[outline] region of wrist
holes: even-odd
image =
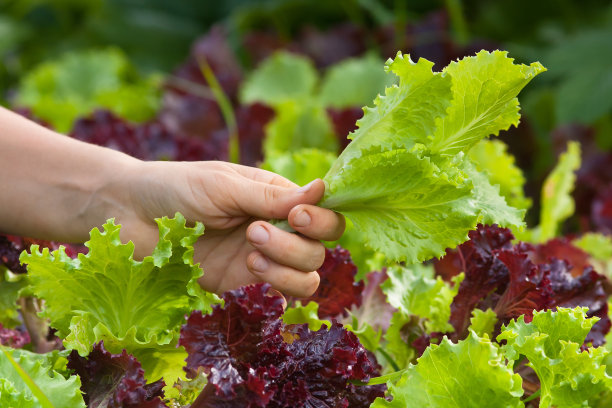
[[[119,152],[104,149],[104,152],[100,151],[93,154],[100,156],[96,160],[97,164],[86,176],[80,179],[73,194],[66,194],[74,197],[76,204],[74,208],[75,212],[72,216],[75,228],[67,242],[81,242],[87,240],[91,229],[95,227],[100,227],[109,219],[113,218],[120,220],[124,218],[126,214],[133,211],[133,205],[131,201],[132,189],[134,175],[139,173],[145,162]]]

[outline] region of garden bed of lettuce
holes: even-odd
[[[216,26],[196,41],[183,63],[170,74],[142,74],[119,48],[101,48],[64,54],[31,68],[19,81],[10,98],[11,107],[32,120],[84,141],[116,149],[143,160],[227,160],[274,171],[302,185],[320,176],[329,188],[321,204],[345,214],[349,222],[343,238],[328,243],[318,291],[308,299],[282,298],[263,283],[216,295],[202,291],[196,281],[207,269],[193,261],[193,243],[205,232],[205,225],[188,226],[179,213],[157,220],[161,238],[153,253],[139,262],[132,259],[133,245],[119,241],[120,226],[112,220],[94,230],[84,246],[0,234],[0,406],[15,407],[478,407],[606,407],[612,404],[612,368],[609,299],[612,289],[612,120],[609,110],[572,109],[571,91],[600,71],[567,64],[564,71],[558,67],[579,49],[584,55],[609,32],[609,26],[572,36],[566,44],[524,51],[523,56],[545,64],[519,65],[495,45],[451,37],[447,9],[408,23],[402,36],[383,24],[368,29],[347,23],[304,32],[291,38],[256,29],[242,36],[239,51],[224,26]],[[416,233],[412,222],[400,222],[384,203],[415,202],[431,210]],[[526,112],[520,119],[516,93],[539,73],[520,98]],[[599,106],[594,94],[581,96],[585,106]],[[402,114],[386,114],[398,105]]]

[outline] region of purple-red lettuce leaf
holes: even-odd
[[[74,371],[81,379],[81,390],[88,408],[164,408],[168,406],[162,402],[164,395],[162,389],[165,385],[163,379],[147,384],[140,364],[135,357],[129,354],[124,350],[119,354],[112,354],[105,349],[102,341],[95,344],[87,357],[81,357],[74,349],[68,357],[68,368]]]
[[[283,298],[269,294],[270,285],[258,284],[227,292],[223,295],[225,306],[215,305],[211,314],[205,316],[196,311],[189,318],[181,333],[180,345],[184,346],[189,355],[186,368],[189,377],[194,377],[202,369],[208,376],[208,383],[192,407],[295,407],[299,406],[368,407],[373,400],[384,393],[384,386],[355,386],[350,380],[366,382],[372,377],[377,376],[379,367],[375,359],[360,345],[356,336],[335,322],[330,329],[322,328],[315,332],[309,330],[307,325],[284,325],[280,319],[283,312]]]

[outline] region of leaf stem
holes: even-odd
[[[538,389],[537,391],[532,394],[527,398],[523,400],[523,403],[526,403],[531,401],[539,397],[541,393],[541,389]]]
[[[229,134],[229,161],[232,163],[240,163],[240,152],[239,137],[236,118],[230,101],[217,79],[210,66],[204,58],[200,58],[198,62],[203,75],[207,82],[220,108],[223,117],[227,125]]]
[[[26,385],[30,390],[35,398],[42,408],[55,408],[53,404],[23,368],[19,364],[6,349],[4,346],[0,346],[0,350],[4,353],[4,355],[8,360],[21,379]]]
[[[390,355],[383,349],[379,347],[376,351],[380,352],[380,353],[389,363],[395,371],[400,371],[399,367]]]
[[[463,45],[467,44],[469,35],[468,34],[467,24],[464,16],[463,9],[461,4],[461,0],[445,0],[445,4],[451,21],[452,26],[457,38],[456,39],[459,44]]]

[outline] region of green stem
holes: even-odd
[[[523,403],[526,403],[531,401],[539,397],[541,393],[541,390],[539,389],[527,398],[523,400]]]
[[[463,13],[463,9],[461,4],[461,0],[445,0],[446,8],[449,14],[451,24],[456,35],[456,39],[459,44],[463,45],[467,44],[469,35],[468,33],[467,24]]]
[[[30,390],[35,398],[42,408],[55,408],[53,404],[44,393],[27,373],[4,347],[0,346],[1,350],[21,379],[26,385]]]
[[[406,369],[402,370],[398,370],[394,372],[381,376],[372,378],[367,382],[355,381],[351,381],[353,384],[362,386],[365,385],[375,385],[384,384],[389,381],[393,382],[404,374],[408,370]]]
[[[270,220],[269,223],[284,231],[294,233],[292,232],[297,232],[289,225],[288,220],[284,219],[286,220]]]
[[[380,353],[389,363],[396,372],[401,370],[399,368],[399,367],[393,359],[386,351],[381,348],[379,348],[375,351],[380,352]]]
[[[203,75],[207,82],[220,108],[223,117],[227,125],[229,134],[229,161],[232,163],[240,163],[240,151],[239,138],[236,118],[231,103],[229,99],[223,90],[212,70],[207,62],[203,57],[198,62]]]

